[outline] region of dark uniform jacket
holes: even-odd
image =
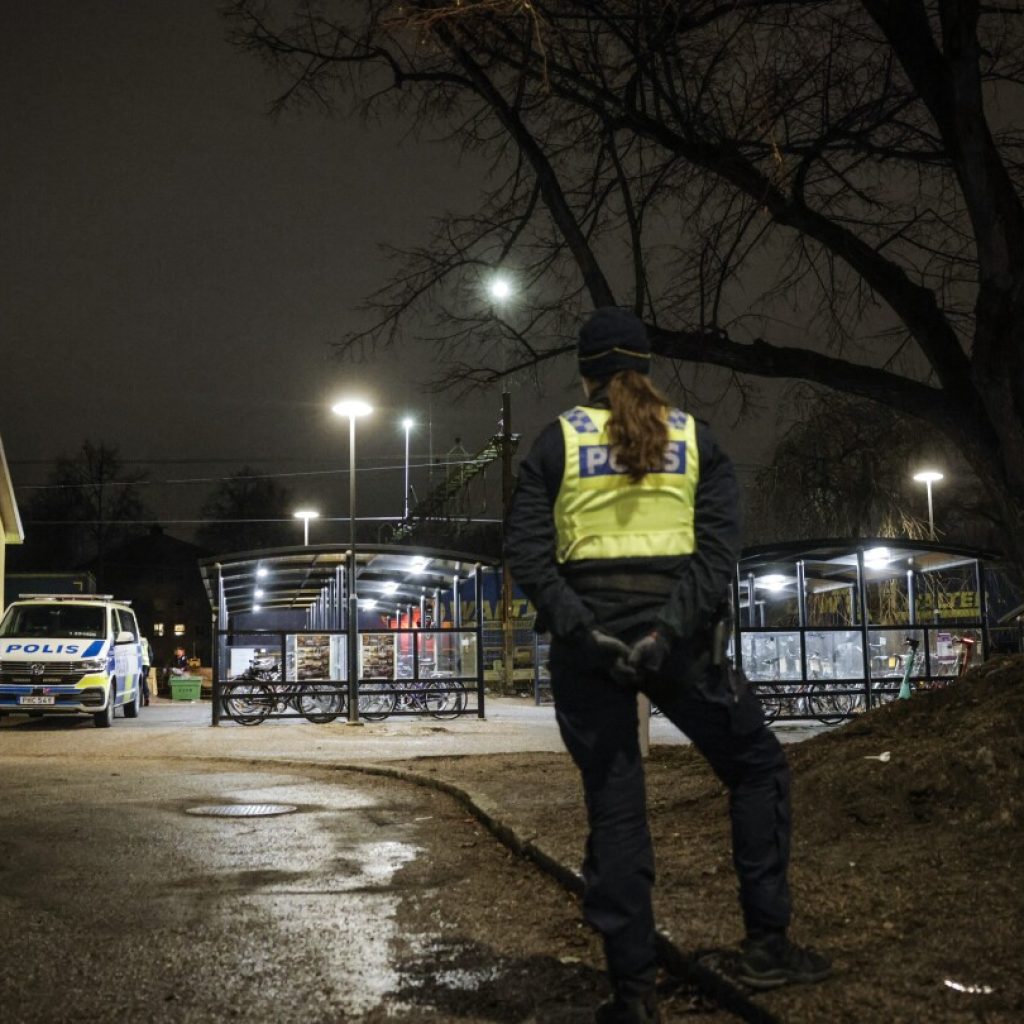
[[[556,561],[556,534],[553,510],[563,477],[565,457],[562,429],[556,420],[544,429],[521,465],[506,530],[506,556],[513,578],[538,610],[537,629],[564,639],[595,625],[617,635],[636,631],[639,626],[657,627],[671,639],[689,639],[708,625],[728,592],[739,553],[740,531],[737,484],[731,462],[717,444],[708,425],[698,420],[696,426],[699,472],[695,512],[695,550],[692,555],[642,558],[592,559],[559,565]],[[581,405],[607,409],[607,401],[600,390]]]

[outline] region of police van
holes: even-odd
[[[126,719],[139,716],[143,654],[136,615],[128,603],[114,600],[110,595],[78,595],[24,595],[9,605],[0,623],[0,715],[14,714],[45,715],[91,715],[97,727],[111,727],[116,707],[122,708]]]

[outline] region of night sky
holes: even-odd
[[[434,215],[472,208],[483,173],[442,143],[409,138],[408,124],[366,126],[342,113],[331,119],[313,111],[266,117],[276,84],[259,62],[230,48],[214,0],[181,0],[168,4],[107,0],[45,0],[11,6],[0,46],[4,138],[0,185],[5,207],[0,252],[4,297],[0,310],[0,430],[22,507],[56,455],[73,453],[87,437],[119,446],[121,456],[154,480],[143,493],[151,511],[165,521],[192,517],[217,480],[247,462],[281,477],[298,501],[311,500],[327,517],[347,511],[346,425],[329,414],[329,401],[347,391],[361,391],[378,409],[359,429],[359,465],[387,468],[360,475],[360,513],[397,515],[402,501],[402,415],[413,414],[425,425],[413,436],[413,463],[427,463],[429,409],[435,455],[447,449],[457,434],[472,451],[497,429],[498,390],[461,400],[429,395],[426,385],[437,369],[413,346],[345,365],[333,358],[328,344],[367,322],[355,307],[389,275],[379,247],[424,242]],[[572,365],[550,368],[551,386],[543,397],[516,393],[516,426],[530,439],[542,422],[566,405]],[[180,523],[169,528],[186,537],[192,528]]]

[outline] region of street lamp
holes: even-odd
[[[499,273],[490,279],[487,289],[492,299],[499,303],[505,301],[511,297],[513,290],[510,279]]]
[[[335,415],[348,418],[349,424],[349,484],[350,551],[348,570],[348,701],[348,724],[359,724],[358,701],[358,602],[356,588],[356,532],[355,519],[356,497],[356,441],[355,422],[357,418],[372,413],[372,406],[360,399],[343,399],[332,405],[332,411]]]
[[[308,546],[309,542],[309,520],[319,518],[319,512],[311,509],[298,509],[293,514],[293,518],[302,519],[304,523],[304,546]]]
[[[930,537],[934,542],[935,538],[933,507],[932,484],[941,480],[945,477],[942,472],[931,469],[927,469],[915,473],[913,477],[914,481],[926,484],[927,492],[929,531]]]
[[[410,471],[410,431],[415,425],[414,419],[405,416],[401,424],[404,429],[405,435],[404,464],[404,491],[403,518],[407,520],[409,515]]]
[[[509,359],[506,345],[503,358],[502,421],[501,445],[502,461],[502,538],[506,535],[511,498],[513,478],[512,474],[511,395],[508,382]],[[514,633],[511,615],[512,599],[512,584],[507,558],[503,555],[501,567],[502,576],[501,615],[504,688],[508,693],[514,689]],[[499,307],[512,298],[514,289],[510,280],[498,271],[488,282],[488,292],[493,302]]]

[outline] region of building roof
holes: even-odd
[[[200,559],[209,556],[209,550],[166,533],[160,525],[152,525],[147,532],[130,537],[107,550],[103,560],[106,567],[121,565],[138,568],[187,568],[192,572]]]
[[[9,544],[21,544],[24,540],[24,532],[2,443],[0,438],[0,524],[2,528],[5,541]]]

